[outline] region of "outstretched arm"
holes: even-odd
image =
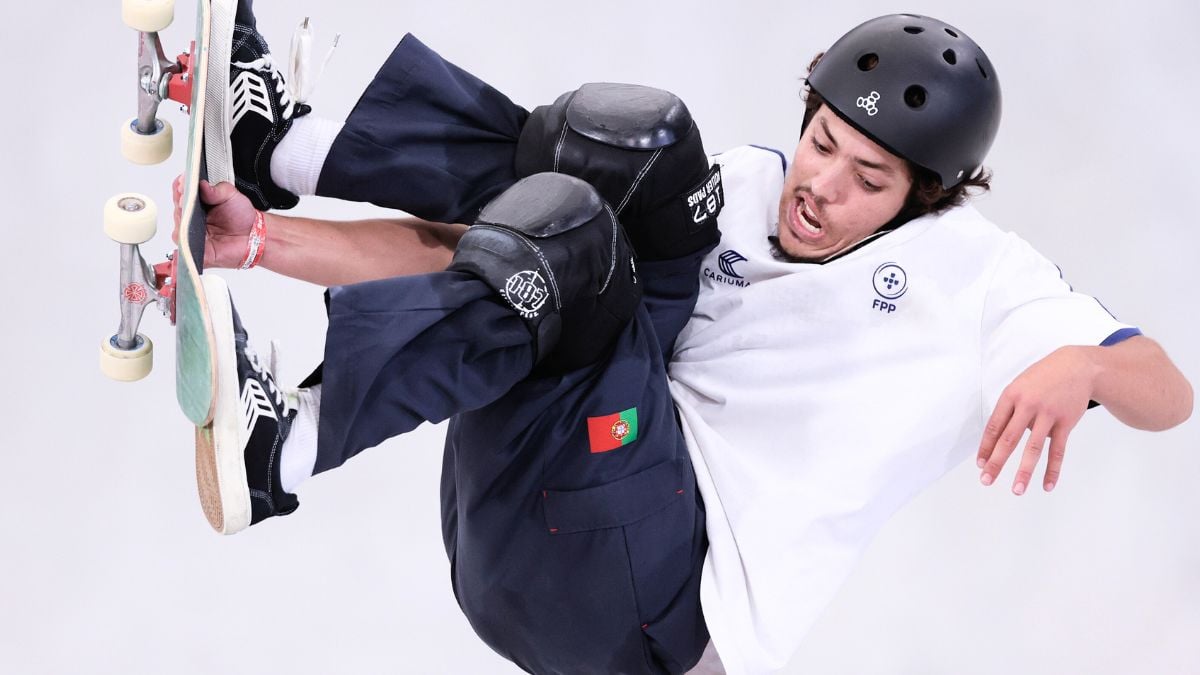
[[[283,275],[324,286],[336,286],[378,279],[443,270],[449,263],[458,240],[466,228],[461,225],[433,223],[413,218],[337,222],[264,213],[265,248],[259,265]],[[249,235],[258,214],[249,201],[229,183],[214,185],[201,182],[200,197],[210,208],[206,221],[207,232],[205,258],[206,267],[238,269],[246,258]],[[180,219],[178,179],[174,189],[176,229]]]
[[[1166,430],[1183,422],[1192,414],[1193,389],[1157,342],[1143,336],[1135,336],[1111,346],[1074,346],[1062,347],[1029,367],[1004,390],[986,426],[978,455],[982,483],[990,486],[1027,430],[1031,430],[1013,486],[1015,494],[1022,494],[1032,477],[1048,436],[1051,442],[1043,486],[1049,492],[1059,479],[1068,436],[1093,400],[1107,408],[1118,420],[1134,428],[1153,431]]]
[[[1158,343],[1144,336],[1136,336],[1110,347],[1082,347],[1093,369],[1091,398],[1105,407],[1120,421],[1133,428],[1150,431],[1163,431],[1182,423],[1190,417],[1193,407],[1193,391],[1191,386]]]

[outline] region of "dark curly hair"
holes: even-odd
[[[953,187],[948,189],[943,187],[939,178],[934,172],[905,159],[913,179],[912,187],[897,219],[903,222],[931,213],[941,213],[952,207],[964,204],[970,197],[990,190],[991,171],[981,166],[971,175]],[[826,103],[818,93],[812,90],[806,79],[801,93],[806,109],[803,122],[803,128],[807,128],[808,124],[820,107]],[[820,52],[814,57],[809,66],[807,74],[811,73],[824,54]]]

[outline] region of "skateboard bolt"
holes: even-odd
[[[136,198],[128,197],[120,200],[118,203],[119,208],[127,212],[135,212],[143,210],[145,207],[145,203],[141,200]]]

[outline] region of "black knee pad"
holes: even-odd
[[[520,180],[486,206],[458,244],[449,269],[473,273],[493,288],[526,322],[535,340],[535,358],[541,370],[570,370],[600,360],[632,317],[641,299],[642,285],[636,273],[633,251],[613,211],[587,182],[561,174],[541,173]]]
[[[720,239],[716,220],[724,201],[719,166],[710,167],[698,130],[682,100],[667,91],[637,85],[593,83],[562,95],[553,104],[535,109],[522,129],[517,148],[516,169],[519,176],[548,171],[573,175],[593,185],[616,212],[641,260],[660,260],[681,257],[715,244]]]

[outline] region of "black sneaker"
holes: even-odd
[[[202,277],[213,323],[218,371],[216,400],[211,431],[198,429],[196,467],[197,479],[203,510],[212,527],[222,534],[232,534],[272,516],[289,514],[298,507],[297,497],[281,489],[280,460],[283,443],[289,433],[296,411],[248,343],[248,338],[223,280],[208,273]]]
[[[233,29],[229,74],[228,109],[230,114],[229,136],[236,187],[260,210],[293,208],[298,202],[298,196],[279,187],[270,177],[270,164],[273,152],[296,118],[308,114],[312,107],[295,101],[280,69],[286,61],[278,60],[270,53],[265,39],[257,30],[251,0],[238,0]]]

